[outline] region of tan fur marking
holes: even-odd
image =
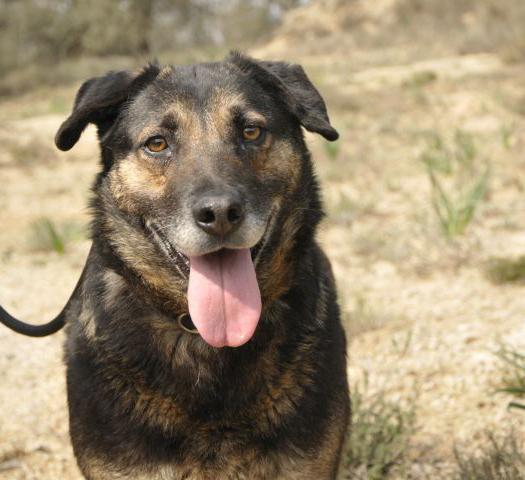
[[[178,466],[162,466],[147,471],[139,470],[123,472],[111,465],[103,465],[96,459],[90,460],[86,458],[82,459],[81,464],[85,473],[98,480],[255,480],[333,480],[334,465],[341,440],[341,418],[335,418],[331,423],[331,427],[322,440],[316,452],[313,456],[297,450],[296,455],[275,457],[260,457],[248,452],[243,456],[231,457],[228,463],[219,463],[214,467],[207,467],[195,464],[190,461]]]
[[[115,307],[119,298],[126,288],[126,283],[122,277],[112,270],[106,269],[103,275],[104,284],[106,288],[105,288],[103,300],[105,305],[107,309],[111,309]]]
[[[96,332],[96,327],[94,319],[94,313],[90,305],[84,305],[78,317],[78,320],[86,337],[91,340],[95,338]]]
[[[270,457],[262,458],[250,452],[244,452],[243,457],[228,450],[223,453],[228,454],[231,461],[225,462],[218,461],[214,466],[206,466],[194,463],[190,461],[176,467],[170,466],[163,466],[153,469],[132,470],[119,472],[119,468],[111,465],[102,465],[98,460],[93,459],[92,464],[86,457],[83,469],[85,473],[89,472],[90,478],[101,480],[221,480],[266,480],[285,479],[278,475],[278,459]],[[321,476],[318,480],[325,480]]]
[[[111,242],[118,252],[124,261],[136,271],[150,287],[159,292],[163,292],[170,298],[171,306],[177,310],[185,310],[187,304],[183,280],[174,276],[172,271],[168,269],[160,262],[158,254],[153,243],[122,220],[108,215],[105,226],[111,233]]]
[[[265,149],[261,150],[254,163],[254,167],[261,176],[268,175],[276,176],[281,178],[286,179],[287,187],[288,191],[293,191],[298,187],[298,183],[301,176],[301,162],[300,158],[288,141],[281,139],[274,142]]]
[[[245,109],[245,101],[243,96],[239,93],[233,93],[223,89],[217,88],[212,97],[206,110],[207,133],[218,139],[222,139],[227,137],[233,124],[232,112],[236,109]]]
[[[232,92],[229,90],[222,88],[216,88],[213,93],[209,102],[209,112],[227,114],[229,119],[232,108],[244,108],[246,104],[244,97],[240,92]],[[223,118],[221,115],[217,118]]]
[[[191,104],[184,100],[178,99],[172,103],[164,115],[171,115],[174,119],[180,133],[184,139],[184,142],[192,148],[195,148],[198,144],[198,140],[202,133],[197,114],[194,111]]]
[[[334,480],[333,472],[340,466],[335,464],[339,457],[340,447],[345,425],[342,416],[336,415],[329,424],[329,428],[321,442],[316,452],[315,456],[308,456],[304,458],[288,458],[282,473],[276,480]]]
[[[168,78],[173,74],[173,70],[171,66],[164,66],[159,73],[157,77],[158,79],[163,80],[167,79]]]
[[[110,172],[109,177],[109,183],[113,196],[123,210],[133,213],[137,211],[137,206],[139,197],[158,198],[163,194],[166,183],[166,175],[156,166],[148,166],[146,160],[138,158],[135,154],[131,154],[120,162],[118,167]]]

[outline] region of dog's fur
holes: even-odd
[[[84,82],[78,93],[73,111],[57,133],[56,143],[63,151],[72,148],[89,122],[97,125],[102,153],[102,169],[94,184],[92,246],[81,280],[65,311],[67,338],[65,353],[71,437],[78,464],[86,479],[247,479],[335,479],[349,416],[345,337],[340,321],[331,266],[313,237],[322,213],[317,184],[300,125],[333,141],[338,134],[330,125],[323,100],[299,66],[276,62],[261,62],[233,53],[223,62],[181,67],[148,66],[139,73],[118,72]],[[264,309],[254,337],[240,348],[212,348],[197,335],[185,332],[175,320],[189,309],[186,296],[188,267],[184,257],[223,248],[251,247]],[[247,211],[243,227],[229,240],[216,240],[196,230],[187,209],[208,190],[234,189],[242,195]],[[246,145],[239,141],[239,126],[261,121],[267,133],[261,144]],[[160,133],[173,145],[168,155],[153,157],[143,153],[144,140]]]

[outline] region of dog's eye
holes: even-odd
[[[246,126],[243,130],[243,137],[244,141],[249,142],[254,142],[261,139],[263,134],[263,130],[261,127],[255,126]]]
[[[166,141],[164,137],[160,136],[156,136],[147,140],[145,144],[145,148],[150,152],[155,153],[159,153],[167,149],[168,147],[167,141]]]

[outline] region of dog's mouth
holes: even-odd
[[[164,233],[162,228],[155,221],[146,220],[143,225],[146,231],[152,238],[166,256],[170,259],[177,270],[184,278],[188,278],[190,270],[189,258],[184,254],[174,247]]]
[[[203,255],[187,256],[175,248],[154,222],[145,222],[146,227],[162,250],[173,262],[178,271],[189,280],[187,295],[190,318],[201,337],[212,347],[238,347],[249,341],[255,332],[261,313],[262,306],[261,297],[255,270],[255,265],[268,241],[270,227],[273,215],[270,215],[263,236],[252,248],[223,248]]]

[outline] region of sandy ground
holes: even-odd
[[[74,220],[80,224],[87,224],[86,203],[89,187],[97,166],[92,154],[87,159],[82,152],[86,144],[89,151],[96,149],[95,136],[90,132],[74,159],[65,154],[51,153],[51,157],[40,163],[20,159],[16,162],[4,152],[0,159],[0,175],[2,186],[0,193],[0,207],[3,227],[0,232],[0,296],[5,307],[30,322],[43,323],[59,312],[76,283],[89,247],[89,242],[85,240],[69,244],[65,255],[35,250],[32,222],[43,217],[51,218],[55,224]],[[2,410],[0,425],[0,479],[72,479],[81,478],[74,461],[68,437],[68,422],[65,392],[65,373],[62,361],[63,333],[40,339],[28,339],[1,328],[0,333],[0,403]],[[51,149],[53,136],[63,117],[48,115],[11,122],[2,126],[2,137],[19,138],[21,143],[30,139],[34,142],[34,148]]]
[[[501,364],[494,353],[501,341],[525,348],[523,285],[492,285],[483,273],[486,260],[494,256],[515,257],[525,253],[525,161],[522,154],[524,143],[525,68],[506,64],[492,54],[453,56],[384,65],[378,52],[366,56],[358,51],[354,63],[342,57],[300,57],[312,78],[322,87],[342,137],[339,153],[331,158],[321,140],[308,135],[322,183],[328,215],[319,236],[333,262],[350,339],[349,376],[354,385],[367,378],[369,395],[379,392],[394,401],[415,407],[418,428],[411,444],[410,478],[433,478],[451,468],[453,445],[467,445],[473,450],[483,443],[483,431],[506,432],[511,426],[525,440],[523,416],[506,408],[509,396],[493,393],[501,378]],[[90,130],[71,154],[55,153],[51,139],[65,114],[52,112],[53,98],[73,98],[74,88],[48,91],[3,102],[0,108],[0,215],[0,300],[6,308],[30,322],[43,322],[59,311],[73,288],[90,245],[86,240],[69,241],[65,255],[35,249],[31,223],[44,216],[59,225],[71,222],[84,226],[88,220],[86,205],[90,183],[97,169],[95,135]],[[0,479],[80,479],[68,440],[64,372],[61,356],[62,334],[42,339],[28,339],[0,328]],[[420,160],[428,131],[450,138],[458,128],[470,133],[477,144],[476,162],[490,164],[490,190],[465,234],[450,241],[443,236],[431,204],[429,180]],[[275,56],[275,46],[258,54]],[[421,83],[421,72],[430,79]]]

